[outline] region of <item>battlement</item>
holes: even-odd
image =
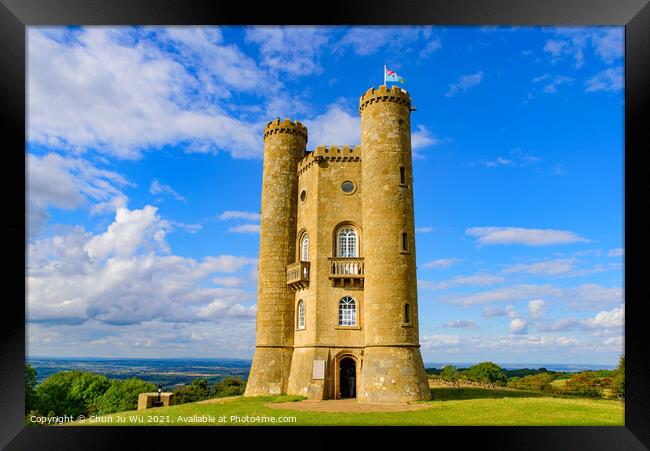
[[[306,142],[308,135],[307,128],[303,124],[298,121],[292,121],[288,118],[285,118],[282,122],[279,117],[267,124],[264,130],[264,139],[271,135],[279,133],[286,133],[295,134],[301,136]]]
[[[390,102],[395,102],[405,105],[410,111],[411,107],[411,98],[407,91],[394,85],[389,90],[386,85],[381,85],[378,89],[372,88],[365,92],[360,98],[360,105],[359,109],[361,114],[368,105],[373,103],[389,101]]]
[[[359,146],[354,147],[349,145],[338,146],[336,145],[329,146],[319,145],[313,151],[308,153],[298,164],[298,174],[300,175],[312,166],[322,161],[333,162],[357,162],[361,161],[361,147]]]

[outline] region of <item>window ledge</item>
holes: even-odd
[[[412,328],[413,326],[413,324],[411,323],[402,323],[402,327],[407,327]]]
[[[338,330],[361,330],[361,326],[336,326],[335,329]]]

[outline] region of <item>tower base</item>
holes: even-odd
[[[293,348],[275,347],[257,347],[254,356],[245,391],[244,396],[273,395],[279,395],[287,392],[287,388],[291,365]]]
[[[401,403],[425,400],[431,399],[431,392],[428,383],[419,347],[366,347],[365,352],[358,396],[358,401],[364,403]]]
[[[330,371],[329,356],[329,350],[326,348],[296,348],[293,355],[290,375],[288,385],[287,394],[303,396],[310,400],[320,400],[327,399],[326,387],[329,377],[328,371],[323,374],[323,378],[314,379],[313,370],[314,361],[320,360],[326,362],[325,369]]]

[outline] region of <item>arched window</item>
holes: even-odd
[[[337,257],[350,258],[354,258],[358,257],[358,238],[356,230],[348,225],[339,229],[337,236]]]
[[[404,305],[404,323],[406,324],[410,324],[411,322],[411,312],[410,303],[409,305],[408,303]]]
[[[303,300],[299,300],[297,308],[297,319],[298,329],[304,329],[305,327],[305,319],[304,302]]]
[[[305,233],[302,238],[300,247],[301,251],[301,256],[300,260],[303,261],[309,261],[309,237],[307,233]]]
[[[349,296],[344,296],[339,302],[339,326],[356,326],[356,304],[354,299]]]

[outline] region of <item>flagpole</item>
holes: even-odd
[[[384,85],[386,85],[386,65],[384,65]]]

